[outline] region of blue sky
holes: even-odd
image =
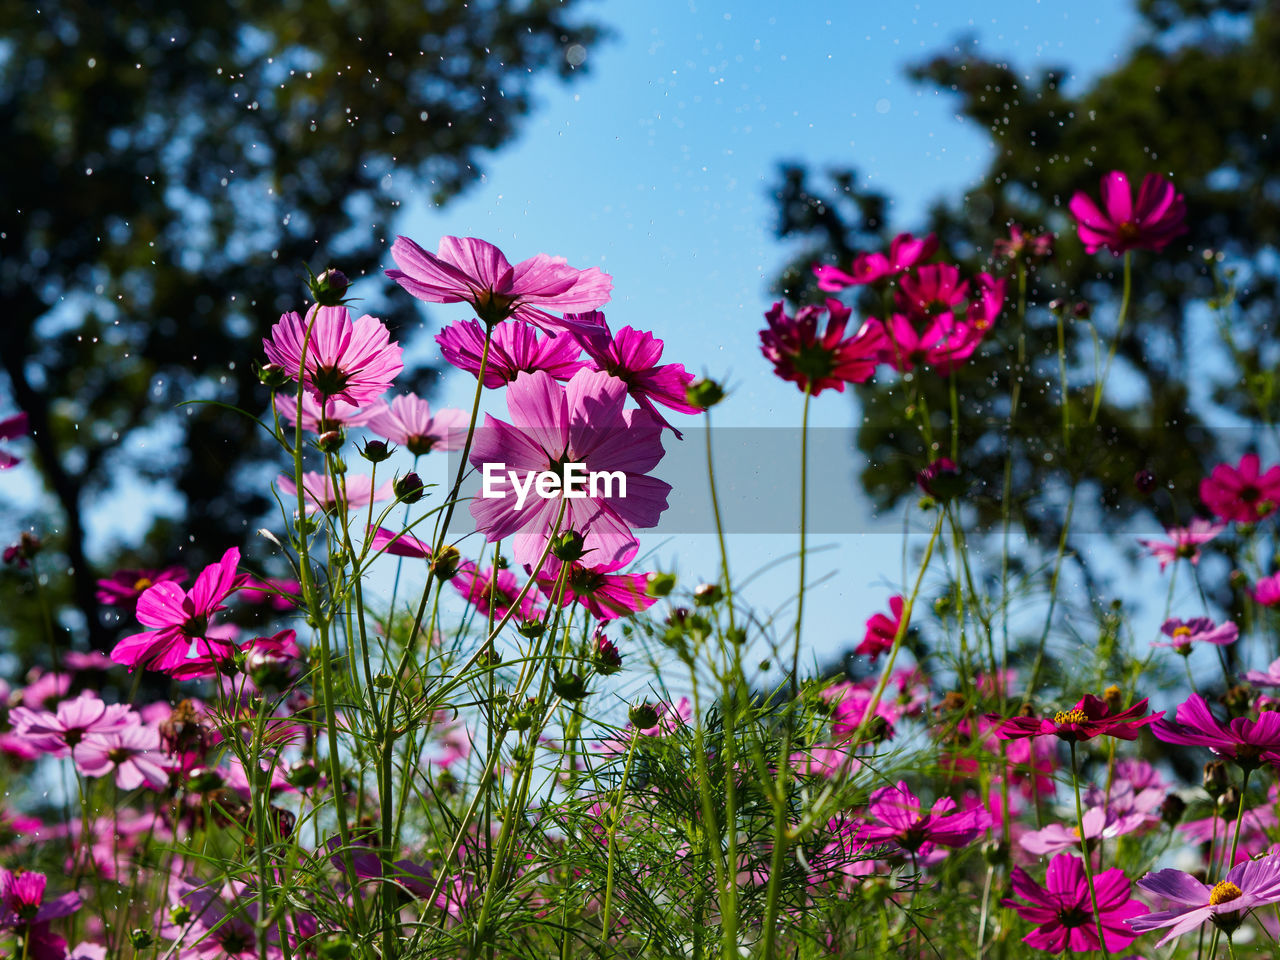
[[[984,171],[990,146],[983,131],[957,117],[955,99],[906,79],[903,68],[972,37],[979,55],[1006,60],[1028,74],[1050,66],[1068,66],[1068,85],[1106,71],[1136,39],[1137,19],[1128,6],[1109,0],[1073,2],[901,3],[645,3],[606,0],[583,4],[580,15],[606,25],[613,37],[587,52],[588,73],[567,86],[542,78],[535,108],[518,139],[486,160],[483,179],[443,209],[430,204],[431,185],[394,175],[389,187],[405,200],[397,230],[433,250],[440,235],[480,236],[501,246],[514,261],[541,251],[566,257],[575,267],[597,265],[614,276],[614,298],[605,310],[612,324],[652,330],[666,342],[666,358],[730,383],[734,393],[716,412],[717,425],[728,427],[798,427],[801,396],[793,386],[776,381],[758,351],[757,332],[770,302],[768,285],[790,253],[773,235],[775,209],[769,193],[779,162],[800,159],[815,169],[853,165],[867,183],[892,197],[891,218],[896,229],[918,230],[925,210],[936,198],[957,196]],[[902,537],[897,533],[814,534],[810,582],[823,581],[810,595],[805,642],[815,656],[830,654],[859,639],[863,621],[902,588]],[[858,411],[849,399],[829,392],[813,403],[813,424],[825,428],[825,457],[812,482],[814,503],[859,502],[852,480],[860,465],[848,448]],[[753,584],[748,599],[766,610],[784,606],[795,593],[794,536],[745,534],[734,537],[735,574],[777,565]],[[692,582],[715,575],[718,561],[709,535],[647,536],[653,566],[678,570]],[[90,547],[127,533],[127,512],[112,507],[90,518]],[[449,374],[437,399],[443,406],[468,406],[474,379]],[[423,309],[425,335],[464,315],[457,307]],[[768,508],[795,516],[795,497],[782,497]],[[430,336],[421,335],[414,350],[434,352]]]

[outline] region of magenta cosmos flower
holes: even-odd
[[[188,572],[181,567],[175,566],[163,569],[124,569],[116,571],[110,578],[97,580],[96,600],[100,603],[110,606],[133,606],[144,591],[156,583],[169,581],[180,584],[188,578]]]
[[[800,308],[794,317],[788,316],[781,301],[775,303],[765,315],[768,327],[759,333],[762,353],[774,366],[776,375],[816,395],[829,388],[842,392],[846,383],[863,383],[873,375],[884,347],[883,331],[873,322],[866,323],[854,334],[846,338],[844,334],[852,311],[837,300],[827,299],[825,307],[811,305]],[[819,334],[818,323],[824,312],[828,317],[825,332]]]
[[[1140,729],[1161,719],[1159,714],[1143,715],[1149,701],[1145,698],[1123,711],[1112,715],[1105,701],[1090,694],[1084,697],[1070,710],[1060,711],[1051,718],[1017,717],[1006,720],[997,731],[997,737],[1005,740],[1031,736],[1054,735],[1068,742],[1086,741],[1102,734],[1126,740],[1135,740]],[[988,715],[988,719],[1001,720],[997,715]]]
[[[902,624],[905,600],[903,596],[897,595],[888,600],[892,617],[881,613],[876,613],[867,620],[864,640],[855,648],[854,653],[868,655],[874,660],[891,649],[899,631],[904,629]]]
[[[1247,861],[1231,868],[1224,879],[1211,887],[1182,871],[1167,869],[1148,874],[1136,883],[1140,888],[1173,903],[1169,909],[1136,917],[1128,921],[1134,932],[1140,934],[1159,929],[1167,930],[1157,947],[1198,927],[1208,919],[1230,934],[1253,908],[1280,902],[1280,855],[1266,855],[1259,859]]]
[[[483,429],[477,430],[469,462],[484,474],[485,483],[469,507],[478,527],[491,542],[512,537],[512,555],[519,564],[537,564],[563,510],[559,533],[575,532],[583,536],[586,562],[594,564],[624,563],[639,549],[631,528],[653,528],[666,508],[670,484],[647,475],[662,458],[661,424],[645,411],[622,409],[628,392],[625,383],[605,373],[582,370],[563,386],[546,373],[523,374],[508,387],[506,398],[511,424],[487,415]]]
[[[496,569],[491,567],[481,571],[473,561],[467,561],[459,566],[456,576],[450,582],[474,608],[478,616],[486,619],[492,616],[496,621],[506,616],[520,596],[521,587],[514,574],[508,569]],[[519,618],[525,621],[541,619],[544,611],[536,604],[541,595],[536,588],[532,588],[521,600],[518,610]]]
[[[396,556],[417,559],[428,559],[431,555],[431,547],[427,544],[406,531],[395,533],[380,527],[370,527],[372,538],[370,546],[375,553],[382,552]]]
[[[828,265],[814,265],[813,271],[818,280],[818,287],[824,291],[835,292],[850,286],[870,284],[902,273],[931,256],[937,250],[938,242],[935,233],[918,239],[908,232],[895,237],[891,242],[888,254],[877,252],[862,253],[855,257],[849,273]]]
[[[330,476],[314,472],[305,472],[304,477],[304,495],[307,513],[322,511],[331,513],[336,512],[340,504],[351,510],[367,506],[371,503],[388,499],[393,496],[393,484],[388,480],[374,490],[373,481],[369,475],[344,475],[336,489]],[[282,473],[277,479],[279,489],[287,503],[296,502],[297,486],[293,477]]]
[[[1236,468],[1223,463],[1215,466],[1208,477],[1201,481],[1199,492],[1202,500],[1214,514],[1226,521],[1255,522],[1275,512],[1280,503],[1280,466],[1272,466],[1260,473],[1260,459],[1256,453],[1247,453],[1242,458]]]
[[[403,368],[401,346],[390,341],[390,333],[382,321],[364,314],[353,322],[345,306],[315,306],[308,310],[305,320],[295,312],[285,313],[272,328],[270,339],[263,339],[263,345],[268,359],[282,367],[295,381],[301,379],[308,390],[321,401],[336,398],[358,407],[376,400],[386,391]]]
[[[1113,868],[1094,875],[1094,884],[1098,911],[1095,917],[1082,859],[1062,852],[1053,857],[1048,866],[1044,886],[1039,885],[1019,866],[1011,870],[1012,891],[1026,903],[1013,898],[1002,899],[1001,905],[1012,908],[1025,920],[1037,925],[1036,929],[1022,938],[1029,946],[1055,953],[1093,951],[1101,948],[1097,930],[1100,923],[1108,952],[1121,950],[1137,939],[1137,934],[1125,926],[1125,922],[1142,914],[1148,908],[1130,896],[1130,884],[1122,870]]]
[[[983,273],[976,278],[976,291],[962,307],[963,298],[969,294],[969,281],[959,283],[958,272],[944,264],[920,269],[929,274],[910,287],[908,294],[899,293],[899,310],[883,321],[876,319],[870,322],[882,331],[884,338],[880,359],[899,372],[908,372],[921,365],[929,365],[945,376],[959,368],[976,350],[1003,308],[1005,281]]]
[[[1265,671],[1249,670],[1242,676],[1246,681],[1256,686],[1280,686],[1280,658],[1272,662]]]
[[[574,337],[542,336],[530,325],[524,323],[500,324],[492,330],[483,383],[486,388],[500,388],[513,381],[521,373],[546,372],[558,380],[566,381],[585,366],[581,360],[582,347]],[[484,327],[476,320],[456,321],[435,337],[446,362],[475,376],[479,375],[485,337]]]
[[[1158,739],[1169,743],[1204,746],[1221,756],[1229,757],[1243,766],[1255,766],[1259,759],[1274,763],[1280,762],[1280,712],[1267,711],[1260,713],[1256,721],[1241,716],[1223,724],[1215,718],[1205,700],[1198,694],[1193,694],[1176,709],[1176,723],[1171,723],[1161,718],[1152,729]]]
[[[528,321],[552,333],[560,329],[584,329],[580,325],[549,314],[548,309],[569,313],[592,310],[609,301],[613,279],[595,267],[584,270],[569,267],[564,258],[539,254],[512,266],[496,246],[476,238],[443,237],[434,256],[406,237],[399,236],[392,246],[392,255],[399,269],[387,270],[387,275],[416,298],[432,303],[470,303],[478,318],[490,326],[510,318]]]
[[[1147,549],[1150,555],[1158,559],[1161,573],[1170,564],[1179,559],[1188,559],[1193,566],[1198,564],[1200,557],[1199,546],[1214,539],[1226,528],[1226,524],[1219,524],[1200,518],[1194,518],[1187,527],[1171,527],[1166,530],[1167,541],[1139,539],[1138,543]]]
[[[1250,589],[1250,594],[1256,602],[1263,606],[1271,607],[1280,602],[1280,571],[1262,578]]]
[[[428,402],[411,393],[393,398],[390,403],[377,409],[367,422],[368,428],[377,435],[404,447],[416,457],[434,450],[449,451],[461,449],[465,442],[470,415],[459,409],[445,409],[432,412]]]
[[[1177,618],[1169,618],[1161,627],[1161,631],[1170,638],[1169,642],[1153,641],[1151,646],[1171,648],[1184,655],[1189,654],[1193,643],[1207,643],[1217,645],[1225,645],[1235,642],[1238,637],[1238,626],[1231,621],[1218,625],[1205,616],[1184,621]]]
[[[152,629],[126,637],[113,648],[110,655],[114,662],[128,666],[131,671],[137,667],[164,672],[177,667],[186,660],[194,642],[197,654],[207,654],[216,650],[231,652],[230,644],[210,636],[211,617],[224,608],[222,602],[242,584],[235,571],[240,559],[240,549],[232,547],[220,561],[207,567],[198,575],[191,591],[187,592],[173,582],[160,582],[147,589],[137,601],[136,617],[141,624]]]
[[[626,561],[589,566],[576,562],[570,563],[562,585],[556,586],[563,563],[553,557],[548,557],[546,564],[535,578],[542,593],[553,601],[558,597],[560,606],[566,606],[577,601],[593,616],[605,622],[645,610],[654,604],[657,598],[647,594],[648,573],[616,573]]]
[[[77,698],[59,703],[55,712],[39,711],[20,706],[14,707],[10,713],[10,722],[15,736],[41,751],[58,756],[65,756],[88,735],[114,732],[137,722],[137,717],[126,704],[107,704],[90,691],[84,691]]]
[[[1085,192],[1078,192],[1072,197],[1069,206],[1078,223],[1078,233],[1087,253],[1093,253],[1105,246],[1115,256],[1133,249],[1161,250],[1174,238],[1186,232],[1184,196],[1176,192],[1172,183],[1158,174],[1150,173],[1143,178],[1135,205],[1128,178],[1124,172],[1112,171],[1101,178],[1101,208]]]
[[[950,797],[939,798],[927,811],[921,801],[902,780],[894,786],[878,789],[871,794],[868,803],[868,816],[878,823],[863,826],[857,839],[870,843],[892,841],[908,852],[918,852],[925,843],[955,848],[965,846],[990,825],[990,816],[980,807],[957,813],[957,803]]]
[[[20,413],[0,421],[0,440],[12,440],[26,435],[28,431],[28,414]],[[19,464],[21,460],[0,448],[0,470],[8,469]]]
[[[0,928],[16,929],[32,924],[38,924],[68,916],[80,908],[82,902],[75,891],[47,901],[44,897],[48,879],[45,874],[23,870],[11,871],[0,867]]]
[[[640,406],[673,431],[678,439],[683,435],[659,413],[655,403],[684,414],[696,414],[702,411],[686,400],[686,388],[696,379],[680,363],[660,364],[664,343],[651,333],[624,327],[615,334],[610,329],[603,313],[597,311],[577,316],[578,320],[596,327],[597,331],[589,335],[576,335],[587,356],[589,368],[604,371],[626,383],[629,394]]]

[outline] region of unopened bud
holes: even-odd
[[[700,606],[708,606],[713,605],[718,602],[723,598],[723,591],[719,585],[711,583],[703,583],[694,589],[694,599],[696,604]]]
[[[324,430],[316,439],[316,446],[322,452],[328,454],[332,454],[337,452],[341,448],[345,438],[343,432],[339,429]]]
[[[349,281],[343,272],[335,268],[331,267],[318,276],[313,278],[309,285],[312,296],[316,303],[322,306],[335,306],[341,304],[349,286]]]
[[[379,463],[388,459],[391,455],[391,450],[386,443],[380,440],[369,440],[360,452],[363,458],[372,463]]]
[[[287,781],[297,789],[304,790],[316,785],[320,779],[320,771],[311,763],[302,763],[290,769],[286,776]]]
[[[571,672],[563,674],[556,673],[552,683],[552,689],[555,694],[565,700],[571,702],[579,701],[585,698],[588,692],[586,679],[576,673]]]
[[[1134,486],[1142,494],[1150,494],[1157,487],[1157,481],[1155,475],[1150,470],[1144,469],[1138,471],[1134,477]]]
[[[255,362],[254,369],[261,384],[273,389],[278,388],[289,382],[292,378],[282,365],[274,363],[259,364]]]
[[[606,676],[616,673],[622,669],[623,664],[622,657],[616,645],[602,634],[596,633],[596,647],[592,655],[592,663],[597,673]]]
[[[708,378],[701,378],[688,385],[685,395],[688,403],[701,410],[707,410],[721,402],[725,396],[725,392],[722,386],[715,381]]]
[[[462,558],[457,548],[451,545],[445,545],[430,560],[430,570],[441,582],[450,580],[457,574]]]
[[[1229,787],[1229,781],[1225,763],[1219,759],[1206,763],[1203,769],[1202,784],[1206,792],[1212,797],[1216,799]]]
[[[1176,826],[1181,820],[1186,811],[1187,803],[1175,793],[1168,793],[1161,805],[1160,809],[1162,821],[1170,827]]]
[[[552,555],[564,562],[573,562],[581,559],[584,553],[584,536],[576,531],[569,531],[559,535],[552,540],[551,551]]]
[[[628,714],[630,722],[636,729],[647,730],[656,726],[659,721],[659,716],[655,707],[647,703],[643,703],[631,707]]]
[[[528,639],[537,639],[543,635],[545,631],[545,626],[541,621],[534,619],[522,621],[522,623],[516,628],[520,635]]]
[[[154,941],[153,935],[149,932],[140,928],[136,928],[129,933],[129,940],[132,947],[136,950],[144,950],[151,946]]]
[[[419,476],[413,471],[404,476],[396,478],[393,484],[393,490],[398,500],[407,504],[413,504],[422,499],[424,492],[424,486]]]
[[[647,575],[646,590],[646,595],[650,597],[664,597],[670,594],[676,585],[677,579],[673,573],[652,572]]]

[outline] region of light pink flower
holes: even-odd
[[[304,494],[308,514],[320,511],[336,513],[339,503],[343,503],[349,511],[367,506],[371,503],[389,499],[394,495],[392,481],[386,481],[376,489],[372,489],[372,478],[368,475],[344,475],[336,491],[331,476],[314,472],[305,472],[304,477]],[[286,506],[296,502],[297,487],[292,476],[283,473],[276,480]]]
[[[554,336],[540,336],[532,326],[524,323],[499,324],[493,328],[483,382],[486,388],[500,388],[513,381],[521,373],[546,372],[558,380],[566,381],[585,366],[581,360],[582,347],[574,337]],[[451,324],[435,337],[443,356],[450,364],[475,376],[479,373],[486,330],[478,320],[465,320]]]
[[[363,426],[379,410],[379,403],[373,402],[357,405],[335,397],[328,397],[323,403],[309,391],[303,391],[301,408],[303,429],[314,434],[321,434],[336,429]],[[290,426],[296,425],[298,418],[298,397],[292,394],[276,393],[273,399],[274,408]]]
[[[386,274],[419,300],[436,303],[468,302],[480,320],[492,325],[509,318],[525,320],[551,332],[561,329],[584,329],[581,325],[551,315],[548,308],[562,313],[592,310],[608,302],[612,286],[611,278],[595,267],[584,270],[569,267],[564,259],[540,254],[512,266],[496,246],[476,238],[443,237],[434,256],[402,235],[394,242],[391,253],[399,269],[388,270]]]
[[[1254,908],[1280,902],[1280,855],[1267,855],[1232,867],[1223,880],[1212,887],[1179,870],[1167,869],[1148,874],[1136,883],[1141,889],[1173,903],[1169,909],[1132,918],[1127,921],[1137,935],[1162,928],[1167,931],[1156,947],[1197,928],[1207,920],[1218,922],[1219,916],[1230,925],[1231,931]]]
[[[371,431],[381,437],[404,447],[416,457],[434,450],[449,451],[461,449],[465,442],[469,420],[468,412],[458,409],[441,409],[433,414],[428,402],[411,393],[393,398],[389,405],[383,405],[374,411],[367,424]]]
[[[391,342],[389,330],[380,320],[365,314],[353,322],[346,307],[313,305],[304,320],[295,312],[284,313],[271,330],[271,338],[262,340],[268,360],[279,365],[295,380],[302,379],[305,387],[319,399],[337,398],[358,407],[376,400],[386,391],[403,368],[401,346]],[[306,347],[305,365],[303,358],[304,342]]]
[[[1265,671],[1250,670],[1245,673],[1243,678],[1248,682],[1257,686],[1280,686],[1280,659],[1272,661]]]
[[[73,747],[72,754],[75,764],[82,774],[89,777],[102,777],[114,772],[119,789],[133,790],[144,785],[157,790],[165,788],[169,783],[167,764],[161,746],[159,733],[155,728],[136,723],[107,733],[92,733]]]
[[[188,572],[181,567],[174,566],[164,569],[124,569],[116,571],[110,578],[101,579],[97,581],[96,599],[102,604],[110,606],[135,606],[137,600],[146,589],[158,582],[170,581],[180,584],[188,578]]]
[[[126,704],[107,704],[91,691],[84,691],[77,698],[59,703],[55,712],[36,711],[23,707],[14,707],[9,715],[14,734],[37,749],[56,756],[65,756],[87,735],[114,732],[137,722],[137,717]]]
[[[1121,814],[1105,807],[1091,807],[1083,813],[1084,841],[1100,842],[1133,832],[1147,825],[1151,818],[1143,813],[1133,811]],[[1039,830],[1024,833],[1020,839],[1020,845],[1027,851],[1038,856],[1043,856],[1066,852],[1080,853],[1081,839],[1079,826],[1056,823]]]
[[[1234,643],[1238,637],[1238,628],[1236,624],[1229,621],[1219,625],[1205,616],[1184,621],[1177,618],[1171,618],[1165,621],[1161,628],[1162,633],[1171,638],[1169,642],[1153,641],[1151,646],[1171,648],[1183,654],[1189,653],[1193,643],[1207,643],[1217,645],[1223,645]]]
[[[1225,524],[1214,523],[1202,518],[1193,518],[1187,527],[1172,527],[1166,529],[1167,541],[1139,539],[1138,543],[1147,549],[1150,555],[1157,558],[1161,572],[1170,564],[1181,558],[1189,560],[1192,565],[1198,565],[1200,557],[1199,546],[1214,539],[1226,528]]]
[[[478,528],[490,542],[512,538],[512,556],[521,564],[537,563],[564,507],[559,533],[571,531],[583,535],[586,562],[598,565],[627,562],[639,547],[630,529],[654,527],[666,506],[670,484],[647,475],[663,456],[661,425],[643,410],[623,410],[627,384],[605,373],[582,370],[563,386],[546,373],[522,374],[506,391],[510,425],[487,414],[484,427],[477,431],[469,463],[483,472],[487,463],[499,468],[490,495],[473,498],[470,509]],[[564,497],[563,484],[543,497],[531,487],[521,508],[506,472],[514,473],[518,483],[532,483],[536,474],[550,473],[563,477],[571,464],[578,466],[585,476],[611,475],[609,484],[581,485],[582,497]]]

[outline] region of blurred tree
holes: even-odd
[[[528,110],[535,76],[550,69],[568,77],[575,47],[595,41],[597,28],[569,22],[570,0],[434,0],[405,4],[349,4],[320,0],[186,5],[154,0],[121,5],[78,0],[0,1],[0,116],[5,136],[0,175],[11,194],[0,220],[0,358],[14,402],[29,414],[39,468],[64,517],[42,523],[72,568],[71,592],[95,648],[111,643],[93,600],[95,572],[85,557],[85,513],[122,489],[142,483],[183,502],[181,518],[156,524],[129,552],[133,561],[203,563],[246,536],[249,521],[266,509],[269,445],[253,423],[211,406],[176,406],[184,400],[209,399],[260,412],[267,400],[251,369],[265,329],[283,311],[300,307],[305,263],[318,271],[334,262],[354,279],[378,273],[402,183],[428,184],[435,203],[445,202],[478,176],[478,154],[507,142]],[[384,317],[403,338],[417,316],[409,298],[359,305]],[[406,369],[405,386],[425,388],[432,373]]]
[[[1139,0],[1144,34],[1123,62],[1089,85],[1070,90],[1065,67],[1025,75],[1008,64],[979,59],[968,43],[910,70],[913,78],[955,95],[960,113],[990,133],[993,156],[981,182],[961,200],[938,202],[925,224],[886,225],[884,196],[859,191],[852,170],[837,171],[825,185],[800,164],[783,167],[778,185],[779,235],[811,241],[774,284],[777,291],[797,304],[822,300],[810,267],[824,261],[847,269],[853,250],[884,247],[897,229],[938,232],[942,256],[970,275],[985,269],[1011,277],[1005,311],[978,355],[957,374],[961,394],[959,460],[971,484],[969,502],[989,529],[998,529],[1007,505],[1015,522],[1048,551],[1056,550],[1071,489],[1077,488],[1072,530],[1100,532],[1138,515],[1184,525],[1199,509],[1198,482],[1215,458],[1236,457],[1280,416],[1276,384],[1277,243],[1280,227],[1280,5],[1262,0]],[[1114,335],[1123,262],[1106,251],[1085,255],[1066,205],[1077,190],[1097,197],[1100,176],[1116,169],[1128,172],[1134,188],[1146,172],[1163,172],[1186,195],[1188,232],[1160,253],[1134,252],[1132,305],[1095,430],[1087,427],[1095,374]],[[913,476],[930,459],[907,416],[911,387],[891,376],[857,391],[864,418],[855,443],[867,458],[859,481],[882,509],[919,494]],[[1018,283],[1012,266],[991,256],[996,239],[1008,238],[1011,224],[1056,233],[1056,254],[1027,275],[1025,325],[1017,324]],[[1055,298],[1092,305],[1092,320],[1067,311],[1064,320],[1072,430],[1068,450],[1062,441],[1057,318],[1047,305]],[[916,377],[943,442],[937,453],[949,456],[948,379],[927,372]],[[1006,452],[1012,451],[1012,499],[1004,504]],[[1134,477],[1142,469],[1155,475],[1155,493],[1145,493]],[[1219,261],[1235,271],[1234,294],[1227,296]],[[1215,321],[1231,336],[1217,354]],[[1078,560],[1087,552],[1073,536],[1069,550]],[[1234,601],[1224,581],[1219,601],[1230,609]],[[1245,425],[1234,431],[1208,429],[1223,422]],[[1206,263],[1204,250],[1218,251],[1222,259]],[[1011,415],[1014,381],[1023,382]],[[1240,382],[1229,353],[1247,376]],[[1078,563],[1087,583],[1092,567]]]

